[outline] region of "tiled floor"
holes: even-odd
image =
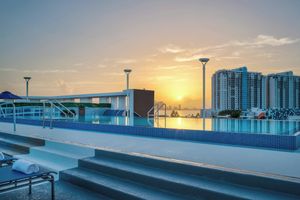
[[[110,199],[99,194],[86,190],[82,188],[62,181],[59,181],[55,183],[55,194],[56,200],[108,200]],[[51,200],[50,184],[44,183],[44,184],[33,186],[31,195],[28,194],[28,188],[23,188],[2,194],[0,194],[0,199],[7,200]]]

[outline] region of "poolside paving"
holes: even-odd
[[[253,148],[237,146],[195,142],[142,137],[138,136],[129,136],[118,134],[94,132],[90,131],[79,131],[75,130],[54,128],[54,129],[44,128],[37,126],[18,124],[16,133],[12,133],[12,124],[0,122],[0,131],[15,134],[25,135],[48,140],[57,141],[102,149],[119,151],[127,153],[134,153],[169,158],[193,162],[202,163],[236,169],[252,171],[300,178],[300,151],[282,151],[258,148]]]
[[[59,181],[55,182],[55,199],[58,200],[110,200],[110,198],[101,195],[97,193],[93,192],[90,191],[69,183],[62,181]],[[0,199],[11,200],[44,200],[51,199],[51,191],[50,184],[45,183],[43,184],[37,185],[32,187],[32,193],[30,196],[28,193],[28,188],[26,187],[1,194],[0,195]]]

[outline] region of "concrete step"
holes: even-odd
[[[51,161],[59,164],[65,167],[60,169],[60,171],[63,170],[73,168],[78,166],[78,160],[84,158],[94,156],[94,149],[86,148],[78,146],[60,143],[54,142],[46,141],[45,146],[41,147],[34,147],[30,149],[30,155],[28,156],[35,158],[43,158],[47,160],[47,161]]]
[[[204,176],[196,176],[185,173],[180,173],[162,169],[120,160],[94,157],[95,158],[89,158],[79,161],[79,167],[86,168],[110,175],[146,185],[154,187],[158,186],[162,189],[167,190],[173,193],[177,193],[178,195],[187,194],[197,198],[220,199],[262,199],[260,200],[269,199],[297,199],[299,197],[277,192],[259,189],[252,187],[247,187],[219,180],[211,179]]]
[[[78,166],[78,160],[87,157],[94,156],[94,150],[92,149],[78,146],[61,143],[46,141],[44,146],[38,147],[34,147],[30,148],[30,153],[26,155],[19,155],[14,157],[18,158],[22,158],[36,163],[50,170],[54,171],[58,173],[61,171],[68,169],[73,168]]]
[[[22,136],[18,135],[11,134],[5,133],[0,132],[0,148],[3,150],[0,150],[10,155],[25,154],[29,153],[30,148],[36,146],[43,146],[44,144],[44,140],[27,137]]]
[[[29,138],[17,135],[10,134],[4,133],[0,133],[0,148],[2,148],[2,151],[10,155],[25,154],[29,153],[29,150],[31,147],[44,145],[44,141],[42,140],[37,139],[33,138]]]
[[[33,146],[42,146],[46,143],[45,142],[44,140],[30,137],[18,135],[17,134],[13,134],[0,132],[0,138],[3,138],[12,140],[22,142],[29,144]]]
[[[64,171],[60,174],[60,179],[71,183],[100,193],[104,195],[114,199],[127,200],[133,200],[137,199],[138,200],[142,199],[161,200],[173,200],[194,199],[183,196],[176,195],[166,191],[144,185],[139,184],[123,179],[114,176],[110,176],[100,172],[85,168],[75,168],[77,169],[72,169]]]
[[[63,170],[76,167],[78,166],[78,159],[71,157],[68,156],[68,154],[63,154],[62,152],[58,152],[58,153],[52,149],[48,149],[47,147],[39,147],[37,148],[31,148],[30,151],[29,157],[40,159],[42,159],[48,162],[52,162],[60,165],[65,167],[61,168],[61,170]]]
[[[50,150],[53,152],[57,154],[68,155],[66,156],[78,159],[78,158],[93,157],[95,154],[95,150],[91,148],[78,146],[79,145],[75,145],[63,143],[58,142],[46,141],[45,146],[50,152]]]
[[[20,153],[20,152],[14,150],[13,148],[5,146],[0,145],[0,152],[2,152],[12,156],[17,155],[21,154]]]
[[[174,174],[183,174],[195,176],[201,179],[207,179],[211,180],[224,182],[230,184],[253,188],[262,189],[272,193],[271,191],[275,191],[287,194],[295,195],[299,197],[300,195],[300,180],[296,178],[290,177],[286,177],[269,174],[260,174],[253,172],[248,172],[224,168],[216,166],[212,166],[200,163],[193,163],[164,158],[160,158],[151,156],[132,154],[101,150],[96,150],[95,157],[101,160],[113,159],[119,162],[128,162],[133,165],[136,164],[158,169],[168,171]]]
[[[29,153],[30,146],[31,147],[32,147],[31,145],[24,142],[15,141],[10,139],[2,138],[0,138],[0,146],[5,146],[15,150],[16,152],[17,150],[20,154],[24,154]]]

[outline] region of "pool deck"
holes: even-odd
[[[283,151],[267,149],[217,144],[196,142],[175,140],[154,138],[138,136],[132,136],[109,133],[102,133],[90,131],[82,131],[56,128],[52,129],[46,128],[44,129],[40,126],[17,124],[17,131],[13,133],[11,123],[0,122],[0,132],[29,136],[42,139],[79,145],[84,146],[88,146],[93,148],[111,150],[129,153],[135,153],[180,160],[219,166],[228,168],[258,172],[300,178],[300,150],[294,151]]]

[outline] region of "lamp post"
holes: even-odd
[[[124,69],[124,71],[126,75],[126,90],[130,89],[129,88],[129,74],[133,71],[130,69]]]
[[[128,118],[128,112],[130,117],[131,113],[132,114],[130,110],[129,99],[129,76],[132,71],[131,69],[127,68],[128,69],[124,69],[125,75],[126,73],[126,95],[127,93],[126,102],[126,114]]]
[[[205,119],[206,115],[205,102],[205,88],[206,90],[205,86],[206,88],[205,84],[206,80],[205,77],[206,65],[209,60],[209,58],[201,58],[198,60],[202,63],[203,69],[203,97],[202,95],[203,101],[202,99],[203,103],[202,111],[203,123],[203,128],[205,131]]]
[[[28,97],[28,92],[29,88],[28,90],[29,84],[29,80],[30,82],[31,77],[24,77],[24,78],[26,82],[26,96],[27,102],[29,100]]]

